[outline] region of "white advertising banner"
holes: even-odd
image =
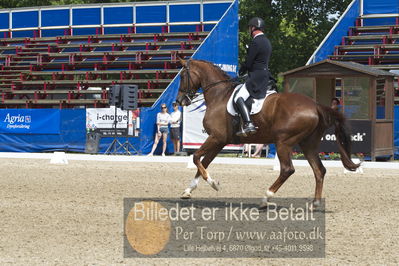
[[[103,136],[115,136],[115,127],[114,125],[116,120],[116,136],[138,136],[139,134],[140,125],[139,110],[127,111],[122,110],[119,108],[116,109],[116,117],[115,114],[115,107],[108,108],[86,108],[86,126],[87,132],[94,132],[99,133]]]
[[[183,149],[198,149],[205,141],[208,135],[203,127],[203,119],[205,114],[206,108],[205,102],[202,100],[200,101],[194,101],[191,105],[183,107]]]
[[[205,115],[206,107],[205,102],[202,100],[194,99],[192,104],[183,108],[183,149],[197,149],[204,143],[208,136],[203,126],[203,120]],[[242,145],[235,145],[231,144],[224,147],[224,150],[238,150],[242,149]]]

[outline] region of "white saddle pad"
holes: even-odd
[[[261,99],[252,99],[254,100],[252,106],[250,114],[252,115],[255,114],[259,113],[261,110],[264,102],[267,97],[272,94],[276,93],[275,89],[270,91],[267,91],[265,98]],[[234,109],[233,104],[233,98],[235,94],[236,91],[240,88],[241,88],[242,84],[236,86],[227,104],[227,109],[228,113],[234,116],[238,115],[237,111]]]

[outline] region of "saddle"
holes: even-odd
[[[246,105],[251,115],[258,114],[261,110],[264,102],[267,97],[272,94],[277,93],[277,89],[276,82],[274,78],[270,78],[269,83],[268,81],[267,92],[265,98],[261,99],[255,99],[251,97],[248,98],[245,102]],[[235,87],[234,91],[227,104],[227,112],[233,116],[238,116],[237,107],[233,100],[236,95],[241,87],[244,85],[240,84]]]
[[[268,83],[266,96],[262,99],[256,99],[249,97],[245,102],[246,105],[251,116],[252,115],[256,114],[261,111],[263,104],[267,97],[272,94],[277,93],[277,88],[275,79],[270,79]],[[237,107],[233,100],[236,95],[243,84],[239,84],[234,90],[227,104],[227,112],[233,116],[232,122],[233,132],[237,132],[242,130],[243,122],[237,111]],[[232,140],[233,144],[240,144],[240,139],[235,133]]]

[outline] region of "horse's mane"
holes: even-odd
[[[195,60],[204,63],[205,63],[211,67],[214,70],[222,76],[223,80],[227,80],[231,80],[231,81],[231,88],[235,88],[239,83],[240,82],[232,80],[230,79],[232,79],[229,75],[218,66],[214,64],[211,62],[203,60]]]

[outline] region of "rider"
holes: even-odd
[[[253,39],[248,48],[245,62],[240,66],[239,75],[244,75],[248,70],[248,78],[234,98],[234,101],[238,107],[238,110],[243,120],[244,124],[242,131],[236,133],[239,136],[245,136],[255,134],[257,129],[251,120],[249,111],[245,104],[245,102],[250,96],[255,99],[260,99],[265,97],[266,95],[269,78],[269,70],[268,66],[272,48],[271,44],[267,37],[263,34],[265,23],[261,18],[255,17],[248,22],[248,29]]]

